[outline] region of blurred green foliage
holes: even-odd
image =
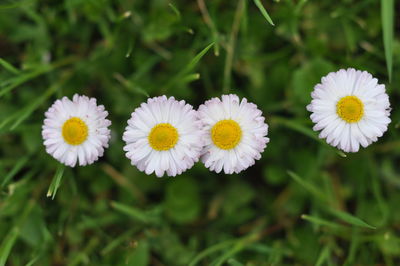
[[[400,152],[398,125],[400,113],[397,109],[399,76],[400,42],[391,30],[400,31],[400,22],[395,20],[393,1],[362,0],[322,1],[298,0],[260,1],[240,0],[236,1],[94,0],[0,0],[0,265],[49,265],[353,265],[398,265],[400,253],[400,213],[396,211],[400,200],[399,158]],[[263,111],[270,126],[270,144],[256,165],[238,175],[212,174],[199,163],[179,177],[159,179],[140,173],[124,156],[121,136],[131,112],[149,96],[168,94],[187,101],[196,107],[208,98],[220,95],[225,92],[235,93],[256,103]],[[376,143],[356,154],[343,155],[317,139],[305,108],[314,85],[329,72],[348,66],[369,71],[386,85],[394,108],[389,131]],[[45,152],[41,137],[41,126],[45,112],[55,99],[75,93],[96,97],[108,110],[113,123],[110,146],[101,160],[91,166],[60,169],[59,164]],[[53,200],[45,196],[50,186],[50,193],[58,191]],[[394,65],[390,84],[388,74]]]

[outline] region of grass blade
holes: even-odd
[[[392,75],[393,55],[393,50],[394,18],[394,0],[381,0],[381,17],[382,23],[383,39],[385,54],[387,69],[390,82]]]
[[[17,112],[17,118],[10,128],[10,130],[14,130],[16,128],[32,114],[37,108],[55,92],[55,87],[51,87],[40,97],[34,102],[23,109],[19,112]]]
[[[188,73],[193,70],[196,65],[197,65],[200,60],[208,51],[214,44],[214,41],[207,46],[192,59],[187,66],[183,69],[183,73]]]
[[[223,82],[223,91],[225,94],[229,93],[231,86],[231,79],[235,47],[238,34],[240,26],[245,9],[245,0],[239,0],[237,6],[233,20],[228,42],[226,46],[226,54],[224,71]]]
[[[40,256],[44,256],[41,254],[37,256],[36,256],[28,262],[25,266],[31,266],[35,265],[35,263],[42,257]]]
[[[118,211],[127,215],[138,221],[146,224],[151,222],[152,219],[146,213],[139,209],[129,206],[113,201],[112,203],[111,201],[111,206]]]
[[[40,66],[33,71],[28,73],[22,74],[16,77],[11,80],[10,81],[11,84],[5,87],[0,90],[0,97],[1,97],[8,93],[17,87],[23,84],[44,74],[52,71],[57,68],[70,64],[76,61],[78,59],[74,57],[69,57],[54,63],[51,65]]]
[[[352,215],[348,213],[341,211],[332,209],[331,211],[330,209],[330,213],[338,218],[343,221],[349,224],[361,227],[372,229],[376,229],[377,228],[371,225],[370,225],[359,218]]]
[[[30,156],[25,156],[18,160],[18,161],[8,174],[7,174],[3,180],[2,184],[1,182],[1,187],[3,187],[8,184],[11,179],[23,168],[28,161],[29,157]]]
[[[59,165],[54,176],[52,181],[50,185],[47,193],[47,197],[52,197],[52,200],[54,200],[56,194],[61,182],[65,168],[65,166],[61,164],[59,164]]]
[[[27,106],[18,112],[15,113],[11,116],[7,118],[4,122],[0,124],[0,129],[10,122],[15,120],[15,121],[10,128],[10,130],[14,130],[31,115],[42,103],[46,100],[60,87],[66,82],[71,75],[71,71],[63,76],[61,78],[59,82],[54,84],[46,91],[31,104]],[[9,118],[12,117],[12,119]]]
[[[287,171],[287,172],[289,175],[291,177],[298,183],[302,186],[312,194],[316,197],[324,201],[324,202],[328,202],[328,200],[325,194],[321,192],[319,188],[299,177],[298,175],[291,171]]]
[[[192,59],[179,73],[168,82],[167,83],[163,89],[163,91],[165,91],[177,83],[181,81],[182,77],[184,77],[188,74],[193,70],[200,60],[208,51],[214,44],[214,42],[213,42],[207,46]]]
[[[122,234],[114,239],[110,242],[109,242],[107,246],[104,247],[101,251],[101,255],[104,256],[111,252],[112,251],[116,248],[121,245],[129,239],[135,231],[131,229],[131,230]]]
[[[331,252],[331,247],[328,243],[328,245],[325,245],[322,250],[317,261],[315,265],[318,266],[326,265],[327,264],[323,264],[329,259],[329,256]]]
[[[343,265],[345,266],[349,266],[354,265],[355,257],[356,259],[356,254],[360,245],[360,236],[358,230],[359,229],[353,228],[353,232],[352,233],[350,246],[349,250],[348,255]]]
[[[43,66],[45,67],[41,67],[29,73],[23,74],[19,76],[12,80],[11,84],[5,87],[0,90],[0,97],[1,97],[12,90],[20,85],[24,84],[24,83],[41,75],[49,71],[50,71],[51,68],[48,66]]]
[[[205,24],[207,24],[211,31],[213,40],[215,42],[214,51],[215,56],[219,56],[219,42],[218,44],[219,38],[219,34],[215,24],[210,15],[205,2],[204,0],[197,0],[198,5],[203,17]]]
[[[160,58],[159,56],[155,56],[151,57],[144,62],[142,62],[141,66],[133,73],[132,77],[129,78],[130,80],[137,81],[141,78],[145,76],[150,72],[155,65],[159,63],[161,59]]]
[[[217,266],[221,266],[225,264],[225,262],[244,249],[250,244],[259,240],[260,238],[260,234],[255,232],[251,234],[236,241],[235,245],[234,245],[215,260],[211,265]]]
[[[0,65],[7,70],[14,74],[18,74],[21,72],[11,64],[4,60],[5,59],[0,58]]]
[[[308,221],[317,225],[329,227],[333,229],[338,229],[342,228],[342,225],[338,224],[328,221],[325,220],[318,217],[311,216],[309,215],[303,214],[302,216],[301,214],[301,219]]]
[[[347,155],[343,152],[334,148],[328,144],[322,139],[321,139],[316,135],[314,131],[309,128],[304,126],[299,123],[297,123],[294,121],[280,117],[278,117],[274,116],[271,120],[271,122],[275,122],[280,124],[288,128],[298,132],[315,140],[325,146],[331,149],[334,149],[337,154],[342,157],[347,157]]]
[[[200,79],[200,74],[198,73],[192,73],[194,74],[189,74],[181,79],[182,84],[187,83],[189,83],[196,80]]]
[[[273,26],[275,26],[275,25],[272,20],[268,13],[262,4],[260,0],[253,0],[256,6],[257,6],[261,13],[268,22],[270,24]]]
[[[168,4],[168,5],[175,14],[178,20],[182,19],[181,18],[181,15],[179,10],[171,3]]]
[[[3,240],[3,241],[0,247],[0,266],[4,266],[10,253],[13,246],[19,234],[19,231],[17,227],[14,227]]]
[[[5,9],[17,8],[23,6],[25,6],[31,4],[32,1],[33,3],[33,0],[22,0],[15,3],[11,3],[13,2],[9,3],[0,5],[0,10]]]
[[[229,240],[219,243],[207,248],[198,254],[189,264],[189,266],[193,266],[198,264],[202,259],[213,253],[226,248],[233,245],[237,240]]]
[[[243,266],[245,265],[236,260],[232,258],[228,260],[227,263],[228,264],[232,266]]]
[[[120,82],[126,89],[135,93],[143,95],[147,97],[151,97],[149,95],[144,89],[130,81],[131,80],[128,80],[120,74],[119,73],[115,73],[114,76],[114,78]]]
[[[0,266],[4,266],[6,263],[12,249],[20,233],[22,225],[27,222],[27,218],[28,216],[31,212],[35,203],[32,199],[27,202],[26,203],[24,210],[22,210],[21,214],[17,221],[13,227],[4,238],[0,246]]]

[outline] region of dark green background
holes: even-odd
[[[390,38],[392,20],[390,3],[388,9],[381,10],[381,2],[376,0],[310,1],[299,0],[262,1],[276,26],[270,25],[252,0],[229,1],[61,0],[0,0],[0,198],[0,265],[33,265],[187,265],[191,263],[199,265],[360,265],[395,265],[400,263],[400,201],[398,108],[400,44],[397,36]],[[179,177],[160,179],[140,173],[124,155],[122,133],[131,112],[149,96],[167,95],[186,100],[197,108],[204,100],[230,92],[247,98],[262,110],[270,127],[270,143],[257,164],[238,175],[212,174],[200,162]],[[306,110],[313,87],[328,72],[348,67],[369,71],[387,87],[393,109],[392,122],[383,138],[366,149],[346,157],[317,138]],[[60,165],[43,148],[41,131],[44,113],[54,100],[65,95],[70,97],[75,93],[96,97],[110,113],[112,138],[103,158],[91,166],[66,169],[54,200],[45,196]],[[390,83],[387,66],[391,59],[390,44],[394,50],[392,79]],[[383,40],[383,28],[388,33],[386,58]],[[398,18],[393,27],[396,34],[400,28]],[[205,54],[203,49],[215,43]]]

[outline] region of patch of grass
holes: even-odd
[[[244,1],[196,1],[62,0],[58,1],[20,0],[4,0],[0,5],[0,265],[329,265],[397,265],[400,254],[399,215],[397,210],[399,199],[399,109],[393,108],[389,130],[379,141],[355,154],[345,154],[329,146],[318,138],[305,107],[311,101],[310,92],[323,75],[340,68],[352,67],[371,72],[382,84],[391,79],[387,87],[394,108],[399,98],[399,50],[398,26],[395,21],[398,4],[394,1],[351,0],[343,1]],[[165,94],[183,99],[197,107],[207,99],[229,92],[248,98],[262,109],[270,128],[270,141],[260,161],[243,173],[231,176],[208,172],[200,162],[181,176],[161,179],[141,173],[125,158],[121,137],[131,112],[149,97]],[[60,165],[44,151],[41,135],[44,113],[56,99],[77,93],[93,97],[108,110],[112,121],[112,140],[103,157],[93,165],[71,169]]]

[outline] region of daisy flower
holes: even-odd
[[[140,107],[136,108],[128,121],[128,125],[123,135],[123,140],[127,143],[124,147],[127,158],[131,159],[131,164],[136,166],[139,170],[149,175],[154,172],[158,177],[162,177],[165,173],[169,176],[175,176],[185,171],[190,168],[198,161],[203,144],[202,141],[204,133],[198,120],[197,113],[191,105],[185,103],[185,101],[178,101],[173,97],[160,96],[148,99],[147,103],[142,103]]]
[[[310,118],[316,125],[312,128],[316,131],[320,131],[319,138],[326,138],[327,143],[346,152],[358,152],[359,146],[366,147],[383,135],[391,121],[389,117],[390,115],[390,107],[389,98],[385,91],[385,86],[377,83],[379,81],[366,71],[361,71],[350,68],[346,70],[342,69],[337,72],[333,72],[322,78],[321,83],[316,85],[311,95],[313,99],[307,107],[308,111],[312,112]]]
[[[51,106],[45,114],[45,118],[42,130],[42,134],[46,151],[56,159],[67,166],[74,167],[78,161],[80,166],[91,164],[104,154],[104,148],[108,148],[108,142],[110,138],[110,131],[108,128],[111,124],[110,120],[106,119],[108,114],[103,105],[96,105],[96,98],[89,98],[86,96],[81,96],[74,94],[72,101],[66,97],[58,100]]]
[[[218,98],[213,98],[207,101],[202,105],[198,109],[200,119],[205,129],[208,133],[205,138],[205,145],[202,152],[201,160],[207,168],[218,173],[223,169],[226,174],[238,173],[253,165],[255,161],[261,158],[261,152],[263,152],[269,140],[266,136],[268,133],[268,127],[262,114],[255,104],[247,102],[247,98],[243,98],[240,102],[239,96],[230,94],[232,95],[222,95],[222,100]]]

